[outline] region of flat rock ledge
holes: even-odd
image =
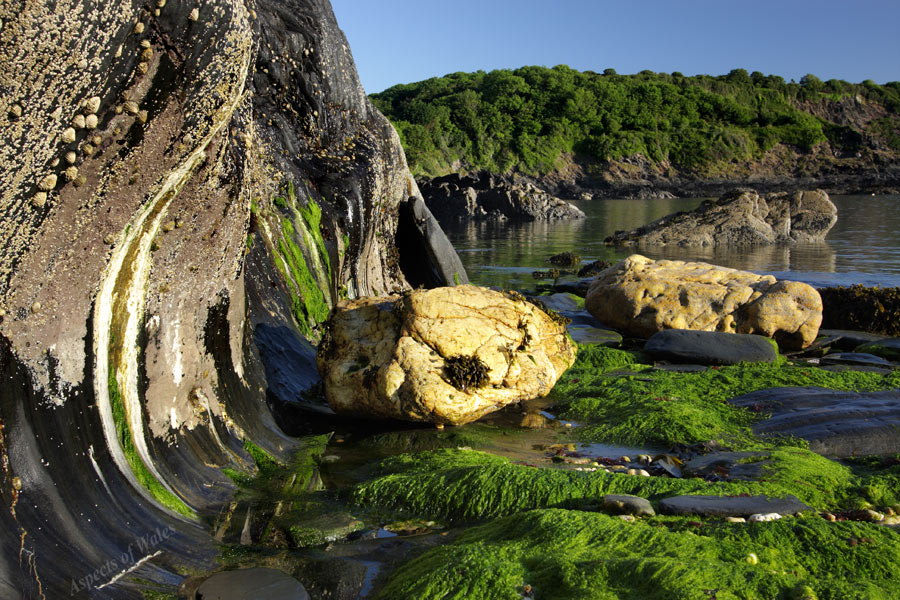
[[[795,436],[809,441],[810,450],[826,456],[847,457],[858,455],[879,455],[896,453],[900,447],[900,389],[874,392],[858,392],[836,391],[818,387],[796,388],[785,387],[762,390],[738,396],[729,400],[732,405],[748,408],[756,412],[769,413],[771,417],[755,424],[752,429],[756,435]]]
[[[566,321],[553,311],[546,312],[517,293],[504,293],[469,285],[412,291],[403,295],[364,298],[340,303],[331,317],[316,357],[329,405],[338,413],[455,425],[470,422],[511,403],[544,396],[575,359],[575,346],[566,334]]]
[[[619,231],[604,241],[611,245],[663,246],[668,245],[685,246],[750,245],[822,241],[837,221],[837,210],[825,191],[819,190],[772,194],[765,198],[752,190],[734,190],[715,200],[704,201],[695,211],[674,213],[632,231]]]
[[[644,351],[656,360],[663,360],[678,363],[687,363],[705,365],[730,365],[748,362],[760,362],[773,363],[777,358],[777,352],[769,339],[757,335],[733,334],[718,332],[670,329],[658,332],[651,337],[644,346]]]
[[[763,495],[753,496],[718,496],[684,495],[662,499],[659,504],[662,513],[673,515],[696,515],[712,517],[748,517],[755,514],[764,514],[777,513],[781,515],[789,515],[814,510],[791,494],[781,499],[773,499]]]

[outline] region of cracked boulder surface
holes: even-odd
[[[466,275],[438,229],[412,243],[398,235],[399,206],[421,196],[409,172],[396,132],[366,98],[345,39],[326,0],[197,0],[13,2],[0,3],[0,460],[0,550],[0,597],[52,598],[67,596],[140,597],[132,581],[152,571],[161,574],[207,567],[216,550],[207,524],[225,518],[234,487],[221,468],[253,468],[244,444],[250,441],[276,456],[286,456],[296,443],[278,429],[277,405],[291,402],[308,381],[274,381],[310,371],[323,317],[339,298],[399,292],[411,287],[401,247],[440,249],[419,254],[419,262],[440,254],[441,265],[414,265],[447,286]],[[288,358],[299,363],[294,370],[273,363]]]
[[[647,338],[664,329],[685,329],[761,335],[774,338],[781,347],[790,349],[806,347],[815,340],[822,318],[822,302],[818,292],[807,284],[787,280],[777,281],[774,277],[704,263],[669,260],[654,260],[635,254],[601,272],[591,284],[586,297],[585,308],[601,322],[634,336]]]
[[[558,378],[575,360],[575,346],[566,334],[565,323],[522,298],[483,288],[468,285],[411,291],[407,294],[356,300],[340,304],[330,321],[328,331],[319,349],[318,362],[329,404],[336,412],[455,425],[470,422],[512,403],[546,395]]]

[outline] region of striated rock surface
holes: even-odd
[[[822,317],[822,302],[815,289],[804,283],[789,281],[778,281],[773,277],[703,263],[665,260],[654,261],[640,255],[634,255],[601,272],[591,284],[586,297],[586,309],[601,322],[635,336],[647,338],[664,329],[687,329],[736,333],[755,333],[776,339],[780,346],[787,348],[805,347],[815,339]]]
[[[413,227],[399,228],[401,206],[422,196],[408,170],[397,133],[368,100],[358,80],[350,51],[326,0],[107,1],[63,0],[54,3],[0,3],[0,376],[0,505],[0,597],[140,597],[130,571],[137,561],[167,581],[173,568],[202,569],[217,552],[209,522],[223,541],[242,539],[239,520],[231,521],[233,483],[220,469],[253,470],[246,441],[282,458],[291,454],[297,442],[281,432],[282,412],[315,378],[313,342],[321,336],[321,324],[338,298],[402,291],[412,286],[466,281],[463,267],[421,205]]]
[[[674,213],[630,232],[619,232],[606,239],[606,243],[614,245],[692,246],[747,245],[822,241],[837,221],[837,209],[823,190],[774,194],[764,197],[751,190],[735,190],[716,200],[705,200],[695,211]]]
[[[585,218],[584,212],[574,206],[538,188],[530,182],[520,183],[490,173],[482,172],[467,176],[452,174],[430,180],[420,180],[419,185],[427,205],[438,220],[445,224],[461,220],[479,219],[523,221],[535,221]]]
[[[575,347],[566,335],[565,324],[522,298],[473,286],[414,291],[400,296],[362,299],[341,303],[329,323],[328,333],[319,348],[318,361],[330,406],[337,412],[446,424],[463,424],[514,402],[546,395],[558,378],[575,360]]]

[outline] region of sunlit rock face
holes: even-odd
[[[401,296],[366,298],[340,304],[329,325],[329,331],[320,348],[318,360],[330,406],[338,412],[378,417],[456,425],[473,421],[510,403],[544,396],[575,359],[575,346],[567,336],[564,322],[521,298],[473,285],[413,291]]]
[[[422,263],[441,255],[440,266],[411,271],[397,247],[435,248],[443,238],[433,230],[423,240],[415,227],[398,235],[398,216],[410,197],[420,198],[393,128],[369,103],[358,80],[350,51],[326,0],[103,2],[83,0],[51,3],[8,3],[0,7],[0,366],[4,378],[0,391],[0,497],[3,528],[0,597],[57,597],[101,588],[108,597],[133,597],[126,573],[141,560],[170,556],[181,566],[205,564],[214,553],[213,540],[199,518],[217,514],[233,492],[221,466],[250,466],[242,441],[249,439],[277,455],[289,451],[294,442],[282,434],[269,407],[290,400],[316,377],[311,344],[321,336],[321,323],[339,297],[397,292],[419,284],[421,271],[448,285],[466,274],[448,248],[418,254]]]
[[[822,303],[818,292],[807,284],[791,281],[777,281],[774,277],[697,262],[666,260],[655,261],[640,255],[634,255],[601,272],[592,283],[587,293],[585,306],[589,312],[602,322],[638,337],[649,337],[662,329],[688,329],[737,333],[754,333],[771,337],[787,348],[805,347],[815,339],[822,319]]]

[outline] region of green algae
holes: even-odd
[[[221,471],[234,481],[238,487],[237,499],[270,502],[295,499],[302,497],[307,493],[321,488],[321,480],[318,473],[318,462],[328,443],[330,435],[306,436],[298,440],[298,446],[287,463],[280,461],[268,452],[248,440],[244,441],[244,448],[253,460],[255,465],[255,471],[242,471],[226,468]]]
[[[196,518],[196,514],[186,503],[163,486],[157,479],[146,465],[135,447],[123,400],[121,396],[115,371],[110,368],[108,383],[110,405],[119,441],[126,459],[137,481],[163,506],[177,513],[190,518]]]
[[[713,368],[700,372],[682,373],[652,369],[649,365],[639,364],[630,353],[589,344],[581,349],[574,365],[559,380],[550,396],[557,401],[563,417],[584,424],[578,435],[585,440],[639,446],[685,444],[719,440],[735,448],[757,448],[773,441],[761,439],[751,433],[750,426],[766,415],[730,405],[725,400],[739,395],[768,388],[816,386],[835,390],[872,391],[900,387],[900,373],[881,374],[868,372],[848,371],[837,373],[813,367],[793,365],[782,359],[774,364],[751,363]],[[803,440],[777,440],[782,444],[804,445]],[[621,366],[628,368],[629,374],[610,373]]]
[[[275,196],[274,204],[289,214],[278,219],[280,232],[272,242],[275,250],[274,262],[285,281],[291,298],[291,308],[299,328],[303,334],[309,337],[313,337],[313,325],[326,321],[330,308],[330,296],[331,268],[329,256],[321,232],[322,208],[309,196],[305,205],[299,208],[293,183],[288,181],[285,196]]]
[[[524,597],[526,584],[536,598],[600,600],[625,599],[703,600],[800,598],[810,589],[821,600],[856,598],[892,599],[900,587],[900,535],[879,526],[853,522],[830,523],[817,517],[740,525],[709,523],[697,528],[680,519],[663,517],[630,523],[606,515],[572,510],[550,509],[517,514],[465,532],[451,544],[429,550],[397,569],[376,597],[384,599],[518,599]],[[752,554],[758,558],[755,565],[747,558]]]
[[[792,494],[813,507],[820,509],[838,507],[857,490],[858,480],[847,467],[804,449],[796,448],[781,448],[765,452],[767,456],[761,481],[710,482],[699,478],[644,477],[595,471],[538,467],[512,463],[508,459],[484,452],[462,449],[445,449],[396,456],[383,461],[380,466],[381,476],[358,485],[353,491],[352,500],[360,506],[388,509],[420,517],[462,522],[480,521],[538,508],[600,506],[604,494],[633,494],[655,501],[668,496],[687,494],[730,496],[745,494],[783,497]]]

